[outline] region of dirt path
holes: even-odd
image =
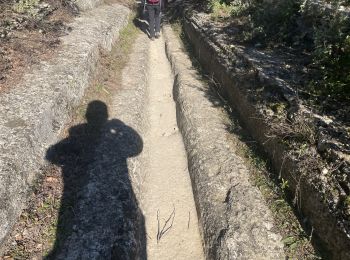
[[[147,247],[147,253],[148,259],[203,259],[203,253],[197,220],[197,215],[194,202],[190,178],[187,167],[187,160],[181,135],[177,128],[176,117],[176,110],[172,95],[174,81],[169,62],[166,57],[163,38],[150,43],[149,78],[149,115],[150,129],[145,138],[145,150],[149,155],[149,165],[143,190],[143,199],[142,206],[146,222],[146,231],[148,236]]]

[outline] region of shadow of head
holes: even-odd
[[[107,122],[108,116],[108,110],[107,105],[103,102],[98,100],[94,100],[88,104],[85,116],[88,125],[98,128],[100,128]]]
[[[113,162],[117,157],[120,162],[120,160],[135,156],[142,152],[143,148],[143,141],[139,134],[131,127],[125,124],[120,119],[112,119],[108,120],[109,115],[107,106],[103,101],[95,100],[88,104],[85,115],[86,123],[73,126],[69,129],[69,136],[49,148],[46,155],[46,159],[52,163],[67,167],[69,165],[76,163],[73,157],[77,157],[82,164],[80,168],[85,169],[87,165],[85,165],[87,161],[91,161],[93,157],[101,157],[108,158]]]
[[[92,131],[101,131],[100,142],[103,142],[102,148],[104,156],[108,155],[112,152],[122,158],[130,157],[135,156],[141,152],[143,148],[143,143],[141,138],[135,130],[118,119],[114,119],[108,120],[108,110],[107,105],[103,102],[98,100],[94,100],[88,104],[85,116],[86,117],[87,125]]]
[[[143,146],[142,138],[139,135],[133,128],[127,125],[119,119],[114,119],[108,120],[108,109],[106,104],[98,100],[96,100],[89,103],[85,115],[89,132],[99,131],[100,133],[99,142],[103,143],[102,148],[104,157],[105,156],[112,153],[117,154],[120,158],[124,158],[131,157],[135,156],[142,152]]]

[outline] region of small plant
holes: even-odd
[[[233,5],[227,3],[221,0],[211,0],[209,4],[209,6],[212,12],[212,16],[214,19],[221,18],[227,18],[231,16],[231,12],[232,13],[234,8]]]
[[[299,152],[305,154],[310,143],[312,145],[316,144],[316,131],[313,125],[309,123],[310,119],[306,117],[300,117],[292,121],[288,120],[287,122],[272,126],[269,132],[268,137],[274,138],[275,137],[280,137],[282,142],[288,146],[295,143],[300,143]],[[301,155],[301,153],[298,154]]]
[[[305,155],[306,154],[307,154],[309,147],[310,146],[306,143],[304,143],[300,144],[300,145],[296,152],[297,152],[298,156],[301,157]]]
[[[40,4],[40,0],[21,0],[13,6],[14,11],[18,13],[29,13],[29,14],[33,13],[33,9]]]
[[[345,204],[348,206],[350,206],[350,195],[348,196],[347,196],[345,200]]]
[[[281,188],[284,193],[288,188],[289,186],[288,180],[286,180],[283,178],[282,177]]]
[[[231,11],[231,16],[236,17],[243,15],[248,9],[249,9],[250,5],[249,3],[243,3],[239,1],[235,1],[230,5],[232,6]]]

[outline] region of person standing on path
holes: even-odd
[[[158,38],[160,37],[160,28],[161,16],[162,0],[143,0],[145,1],[144,3],[147,8],[149,19],[149,26],[150,40],[154,40],[155,37]]]

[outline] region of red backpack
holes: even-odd
[[[147,3],[153,5],[159,4],[160,2],[160,0],[147,0]]]

